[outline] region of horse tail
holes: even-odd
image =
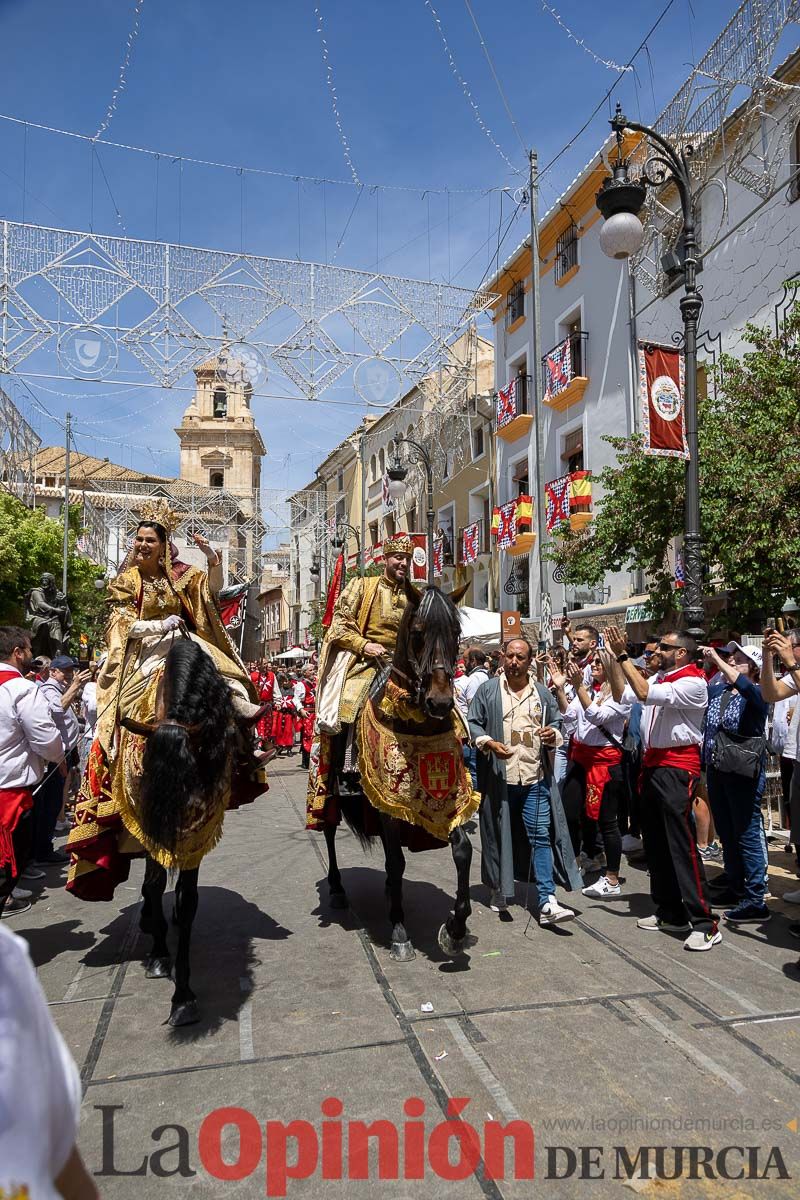
[[[367,851],[372,849],[378,836],[367,831],[366,822],[366,810],[367,802],[362,792],[339,794],[338,799],[340,811],[348,827],[360,844],[362,850]]]
[[[138,814],[143,833],[149,842],[174,855],[190,822],[192,806],[213,804],[223,793],[229,781],[235,740],[237,734],[230,691],[209,655],[192,640],[181,639],[174,642],[166,657],[163,680],[164,717],[148,737],[143,757]]]

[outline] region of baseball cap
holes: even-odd
[[[76,660],[69,656],[65,655],[58,655],[51,660],[50,668],[63,671],[76,668],[78,664]]]
[[[763,661],[763,655],[760,647],[752,646],[744,646],[734,641],[730,641],[721,649],[730,654],[737,651],[743,654],[755,664],[759,671],[762,669]]]

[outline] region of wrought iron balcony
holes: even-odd
[[[547,531],[557,528],[560,523],[568,519],[572,529],[579,530],[583,528],[591,521],[592,507],[591,472],[587,471],[575,471],[552,480],[546,486],[545,492],[547,499]]]
[[[543,402],[551,408],[562,411],[582,398],[589,381],[587,365],[587,353],[588,331],[580,331],[567,335],[542,357],[542,372]]]
[[[528,433],[533,422],[533,417],[530,411],[532,398],[531,377],[525,374],[519,374],[512,378],[505,387],[496,393],[496,435],[508,442],[514,442]]]

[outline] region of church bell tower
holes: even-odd
[[[253,517],[258,514],[261,462],[266,450],[250,407],[253,388],[241,367],[223,348],[221,354],[195,368],[196,392],[176,431],[180,444],[180,478],[206,488],[221,488],[238,499],[242,515]]]

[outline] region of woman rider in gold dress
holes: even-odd
[[[136,811],[145,739],[126,724],[150,725],[154,722],[167,653],[175,637],[189,636],[208,653],[231,689],[236,715],[249,720],[258,711],[250,679],[221,622],[212,597],[222,583],[218,556],[201,534],[192,538],[208,559],[209,573],[180,560],[169,536],[178,519],[164,500],[144,507],[132,549],[119,574],[109,584],[110,615],[106,630],[107,657],[97,680],[97,725],[68,847],[73,856],[66,888],[86,900],[109,900],[117,884],[128,877],[131,857],[146,851],[166,868],[192,869],[220,837],[224,806],[202,814],[192,833],[191,843],[167,855],[157,846],[147,844]]]

